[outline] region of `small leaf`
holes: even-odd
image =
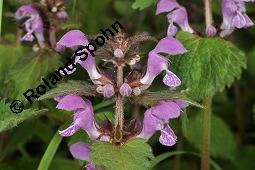
[[[219,117],[213,114],[212,113],[211,124],[211,132],[210,151],[212,156],[223,158],[232,159],[234,153],[235,153],[236,149],[236,145],[234,136],[227,124]],[[187,124],[186,134],[185,135],[187,139],[195,148],[199,150],[200,149],[201,127],[201,120],[200,116],[197,115],[197,116],[190,118]]]
[[[85,81],[77,81],[71,80],[65,83],[58,84],[56,88],[52,89],[45,94],[41,96],[38,100],[41,100],[48,99],[52,98],[56,96],[62,96],[72,94],[88,96],[95,96],[97,93],[94,86]]]
[[[156,1],[154,0],[134,0],[136,1],[132,4],[132,8],[134,9],[138,9],[143,10],[143,9],[148,7],[154,3]]]
[[[22,112],[18,114],[12,113],[10,109],[10,103],[5,103],[5,101],[1,100],[0,103],[0,132],[7,130],[16,126],[21,123],[27,119],[31,118],[40,114],[47,111],[47,109],[39,110],[33,109],[29,109],[25,110]]]
[[[117,146],[109,143],[104,142],[100,142],[93,145],[92,147],[92,151],[91,158],[94,164],[98,166],[102,166],[107,170],[129,170],[133,169],[146,170],[150,168],[150,160],[153,159],[153,155],[150,146],[142,139],[137,139],[130,141],[121,146]]]
[[[216,92],[221,91],[227,86],[231,85],[235,78],[240,78],[242,69],[246,67],[246,58],[243,52],[231,43],[224,40],[220,38],[203,38],[195,36],[189,33],[184,32],[180,32],[177,37],[183,44],[188,51],[184,55],[171,58],[173,65],[174,70],[180,77],[182,81],[183,87],[191,89],[190,96],[195,100],[200,100],[207,96],[213,96]]]
[[[186,91],[178,92],[170,90],[162,90],[164,91],[157,92],[153,92],[147,91],[138,96],[134,97],[134,101],[140,104],[140,105],[144,105],[146,107],[155,105],[159,102],[163,100],[181,100],[185,101],[191,105],[201,108],[203,108],[203,106],[193,101],[186,97]]]

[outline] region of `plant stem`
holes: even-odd
[[[120,128],[120,130],[123,130],[124,113],[123,108],[123,97],[119,94],[121,93],[117,93],[116,96],[115,100],[116,100],[115,121],[115,129],[118,125]],[[117,66],[117,87],[119,88],[123,83],[123,67],[121,66]]]
[[[209,170],[210,168],[209,164],[210,160],[210,140],[211,116],[211,107],[212,97],[207,97],[203,100],[203,104],[206,108],[202,111],[202,123],[201,140],[201,170]]]
[[[205,13],[206,27],[208,27],[212,25],[213,24],[213,20],[211,8],[211,0],[204,0],[205,9]]]
[[[53,25],[52,24],[49,30],[49,40],[52,48],[54,49],[56,45],[56,27]]]

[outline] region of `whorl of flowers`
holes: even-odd
[[[44,32],[49,32],[49,41],[53,49],[55,46],[56,41],[55,32],[60,29],[59,24],[62,20],[62,22],[66,21],[69,17],[65,9],[64,3],[60,0],[41,0],[40,3],[30,4],[24,5],[19,8],[16,12],[15,14],[15,18],[18,22],[21,28],[25,28],[24,29],[27,33],[21,38],[21,42],[22,41],[32,42],[36,37],[37,42],[41,48],[44,48],[49,46],[47,43],[47,38],[43,35],[47,34]]]

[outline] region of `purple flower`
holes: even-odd
[[[28,32],[22,37],[22,41],[33,41],[34,39],[34,35],[37,39],[38,43],[42,48],[45,47],[44,40],[44,34],[43,36],[44,26],[43,21],[37,10],[31,5],[23,5],[16,11],[15,15],[15,19],[18,20],[26,19],[26,21],[24,23],[25,30]]]
[[[70,147],[70,151],[73,157],[78,160],[88,161],[89,163],[85,166],[86,168],[86,170],[96,170],[96,169],[95,165],[90,162],[90,158],[89,158],[91,154],[91,150],[89,146],[82,142],[78,142],[76,143],[71,145]]]
[[[159,0],[159,2],[157,4],[156,15],[157,15],[164,12],[169,12],[176,8],[180,6],[176,1],[177,0]]]
[[[162,101],[157,105],[152,107],[146,111],[144,115],[143,128],[142,132],[136,137],[138,137],[146,139],[149,139],[155,132],[159,130],[161,131],[161,135],[159,139],[160,143],[167,146],[171,146],[175,144],[177,139],[177,138],[173,131],[168,124],[169,124],[169,120],[172,119],[179,117],[183,108],[187,107],[187,103],[183,101],[178,100],[176,101]]]
[[[222,6],[223,22],[221,26],[222,31],[220,34],[221,37],[223,37],[228,35],[232,33],[235,28],[241,29],[242,28],[246,28],[251,26],[255,24],[251,21],[251,20],[247,15],[246,13],[245,2],[254,2],[254,0],[222,0]]]
[[[168,31],[168,36],[175,36],[175,35],[177,31],[177,26],[176,28],[175,24],[180,27],[183,31],[187,32],[192,33],[194,32],[192,28],[189,26],[187,12],[185,8],[181,6],[179,6],[179,7],[168,14],[167,16],[169,24]]]
[[[110,80],[105,77],[98,72],[96,65],[95,57],[91,56],[90,52],[86,52],[86,49],[83,49],[78,52],[82,54],[81,56],[76,56],[74,64],[75,64],[79,63],[88,73],[90,78],[93,82],[95,84],[99,86],[105,86],[103,91],[105,95],[105,97],[110,97],[114,94],[109,94],[113,92],[111,91],[114,91],[112,86]],[[56,47],[56,51],[60,52],[64,52],[65,48],[69,48],[73,50],[74,52],[80,46],[85,46],[89,44],[89,42],[84,33],[79,30],[73,30],[68,32],[57,42]],[[108,79],[103,83],[108,82],[110,83],[108,84],[103,84],[100,80],[101,78]],[[66,69],[65,70],[68,74],[72,74],[76,70],[74,68],[71,72]],[[82,59],[85,58],[83,62]],[[73,66],[69,66],[70,68]]]
[[[72,95],[66,95],[68,96],[60,97],[56,97],[55,100],[59,102],[56,108],[65,110],[70,111],[74,111],[73,121],[71,125],[67,128],[65,130],[59,131],[60,135],[65,136],[70,136],[74,134],[76,132],[81,129],[85,130],[90,138],[93,140],[97,139],[99,137],[100,133],[97,127],[99,127],[98,126],[95,121],[94,116],[92,105],[90,101],[86,99],[82,99],[80,96]]]
[[[96,89],[98,93],[102,93],[105,98],[111,98],[115,93],[114,88],[112,84],[107,84],[104,86],[98,86],[98,88]]]
[[[181,84],[181,80],[173,73],[169,70],[168,69],[168,63],[169,63],[168,59],[161,55],[160,54],[160,53],[164,53],[172,55],[182,54],[186,52],[188,52],[187,51],[180,42],[172,37],[166,37],[159,41],[159,42],[156,46],[149,54],[149,56],[147,66],[147,71],[145,75],[140,81],[143,85],[142,89],[145,89],[149,87],[153,81],[155,77],[159,75],[161,72],[165,70],[167,74],[165,76],[163,80],[164,84],[172,88],[174,88],[180,85]]]

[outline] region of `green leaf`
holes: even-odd
[[[0,45],[0,74],[1,72],[0,79],[0,85],[2,88],[4,80],[5,79],[7,74],[16,63],[21,56],[27,51],[27,48],[25,48],[22,46],[16,46],[18,47],[10,46],[6,46]],[[7,89],[5,88],[1,89],[4,91]]]
[[[58,84],[56,88],[52,89],[45,94],[41,96],[38,100],[41,100],[48,99],[52,98],[56,96],[62,96],[70,94],[82,95],[87,96],[94,96],[98,93],[95,90],[95,86],[92,85],[85,81],[77,81],[71,80],[66,83],[64,83]]]
[[[236,145],[234,136],[227,124],[219,117],[213,114],[212,113],[211,122],[211,126],[210,147],[210,151],[212,156],[229,159],[232,159],[237,147]],[[200,149],[201,129],[201,118],[198,114],[197,116],[190,118],[187,124],[187,128],[185,136],[190,143],[198,150]]]
[[[176,92],[177,91],[167,90],[162,90],[164,91],[157,92],[153,92],[147,91],[138,96],[136,96],[134,97],[134,101],[141,105],[145,106],[146,107],[155,105],[159,102],[163,100],[183,100],[190,104],[191,105],[198,107],[203,108],[203,106],[193,101],[186,97],[186,91]]]
[[[0,102],[0,132],[7,130],[16,126],[21,123],[27,119],[31,118],[40,114],[47,111],[47,109],[40,110],[32,109],[33,108],[25,110],[22,112],[18,114],[13,113],[10,109],[10,103],[6,103],[4,102],[6,101],[2,100]]]
[[[146,170],[150,168],[150,160],[153,159],[153,155],[150,146],[142,139],[137,139],[130,141],[121,146],[117,146],[109,143],[104,142],[100,142],[95,144],[92,146],[92,150],[91,159],[95,165],[99,166],[103,166],[106,170],[129,170],[133,169]]]
[[[60,63],[60,57],[57,53],[45,50],[44,51],[40,51],[36,53],[32,53],[31,55],[21,58],[18,62],[16,67],[8,74],[8,78],[6,79],[6,83],[10,83],[8,84],[13,87],[12,92],[12,98],[23,97],[19,100],[26,102],[28,102],[27,101],[23,95],[28,89],[35,89],[40,84],[44,84],[44,83],[41,78],[45,78],[47,81],[47,76],[52,74],[57,70],[58,70],[60,66],[62,66]],[[47,86],[47,90],[49,90],[48,88]]]
[[[227,86],[231,85],[235,78],[240,78],[242,69],[246,67],[246,58],[243,52],[231,43],[220,38],[202,38],[185,32],[181,32],[176,36],[183,44],[188,51],[188,52],[181,56],[170,58],[173,62],[173,66],[174,70],[182,80],[182,83],[185,89],[187,88],[191,89],[190,93],[189,93],[194,100],[200,100],[207,96],[213,96],[216,92],[221,91]]]
[[[148,7],[154,3],[156,1],[152,0],[134,0],[136,1],[132,4],[132,8],[134,9],[138,9],[143,10],[143,9]]]

